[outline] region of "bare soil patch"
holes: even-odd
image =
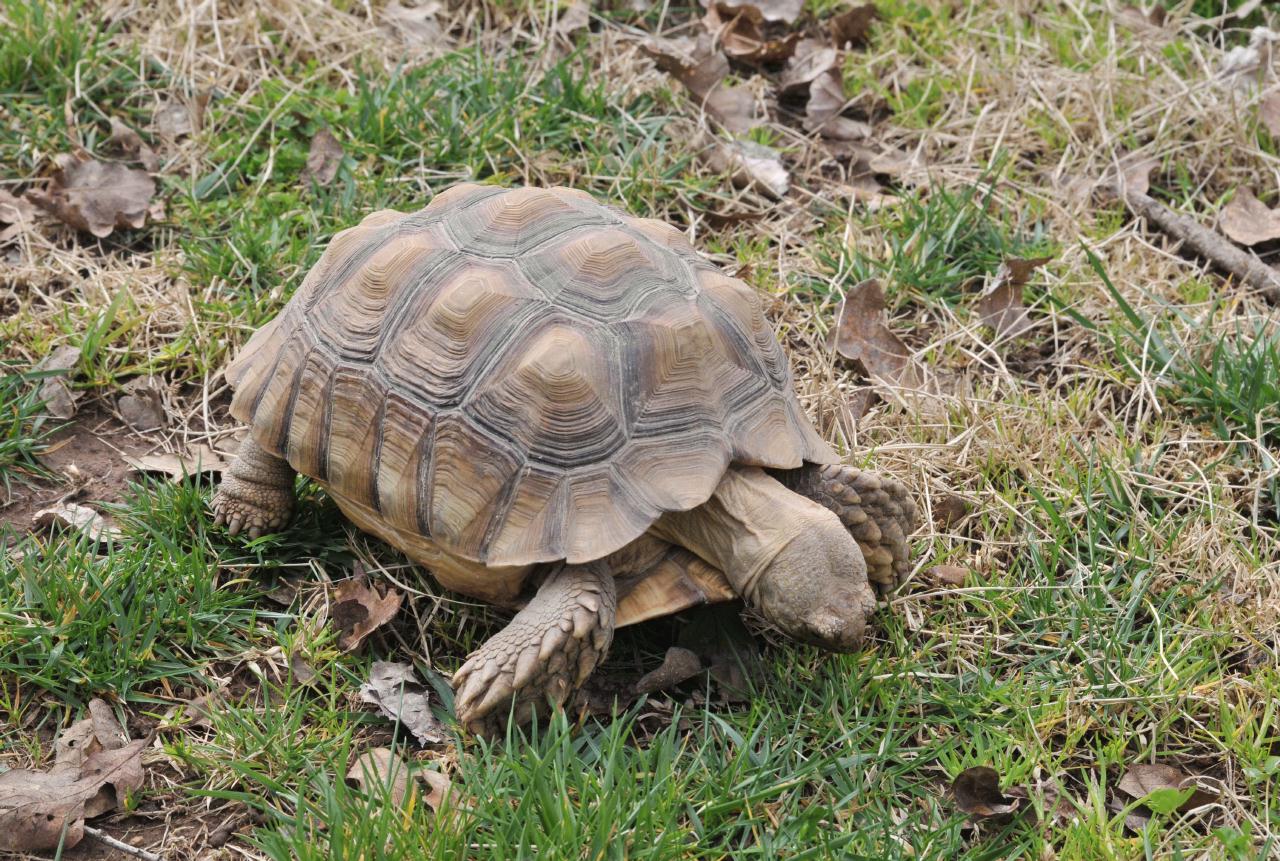
[[[38,459],[57,477],[52,481],[35,480],[29,485],[14,483],[8,504],[0,507],[0,528],[7,526],[20,533],[29,529],[34,513],[61,500],[92,504],[120,502],[125,498],[133,470],[124,457],[135,457],[153,450],[155,445],[129,428],[99,403],[85,404],[70,423],[52,437],[46,451]]]

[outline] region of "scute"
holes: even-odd
[[[731,461],[781,468],[836,459],[803,415],[787,366],[754,290],[702,261],[679,232],[659,222],[632,218],[575,191],[462,185],[447,189],[417,214],[378,212],[336,237],[285,309],[253,337],[226,372],[235,392],[232,408],[260,444],[327,486],[344,507],[383,536],[414,536],[450,555],[488,565],[496,577],[519,577],[530,563],[560,559],[587,561],[616,551],[641,535],[665,511],[686,510],[705,502]],[[476,569],[456,566],[469,594],[514,596],[518,582],[478,590]]]

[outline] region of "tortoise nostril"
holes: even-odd
[[[852,651],[860,646],[865,626],[865,617],[860,605],[849,595],[839,594],[832,597],[832,601],[809,614],[805,621],[805,625],[814,642],[826,648],[837,651]]]

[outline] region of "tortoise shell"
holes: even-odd
[[[572,189],[503,188],[467,184],[451,187],[415,214],[379,210],[337,235],[279,316],[255,334],[226,372],[235,392],[231,410],[259,444],[328,488],[359,524],[376,532],[498,569],[562,559],[575,564],[606,556],[640,537],[663,512],[691,509],[708,499],[730,462],[779,468],[837,459],[812,428],[794,394],[788,363],[766,321],[757,291],[702,259],[677,230],[661,222],[631,217]]]

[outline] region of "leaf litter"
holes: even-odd
[[[993,329],[998,340],[1008,340],[1020,337],[1028,333],[1034,325],[1023,302],[1022,290],[1036,269],[1050,261],[1051,257],[1028,258],[1009,258],[1003,261],[995,277],[979,299],[977,309],[983,323]]]
[[[729,57],[745,62],[758,64],[779,62],[793,55],[801,34],[794,32],[787,33],[780,38],[771,38],[765,35],[765,17],[755,5],[745,4],[737,7],[725,2],[713,2],[708,7],[702,22]]]
[[[1161,813],[1185,812],[1215,801],[1218,795],[1196,785],[1196,778],[1178,767],[1165,763],[1134,764],[1128,768],[1118,784],[1119,789],[1154,812]]]
[[[345,152],[341,144],[328,128],[322,128],[312,137],[306,164],[300,176],[302,184],[307,185],[313,182],[321,187],[330,185],[336,176]]]
[[[48,413],[56,418],[67,420],[73,418],[76,412],[76,402],[75,397],[68,384],[68,379],[72,377],[81,357],[81,348],[69,345],[58,348],[32,367],[32,373],[45,374],[40,384],[38,395]]]
[[[141,756],[150,739],[130,741],[105,702],[96,699],[90,703],[90,716],[70,726],[55,742],[55,762],[47,771],[16,769],[0,774],[0,850],[15,852],[37,852],[76,847],[85,834],[85,820],[125,808],[129,795],[142,787],[144,776]]]
[[[360,687],[360,701],[375,705],[387,717],[401,725],[413,735],[421,745],[443,744],[450,739],[446,729],[431,711],[427,688],[417,679],[413,666],[403,663],[375,661],[371,669],[369,680]]]
[[[731,70],[727,59],[722,53],[714,50],[711,40],[705,34],[698,38],[683,37],[679,39],[649,38],[641,45],[641,49],[653,59],[658,68],[670,74],[683,84],[695,98],[703,109],[727,130],[736,134],[748,132],[758,121],[755,106],[755,95],[747,85],[728,85],[723,82]]]
[[[761,20],[785,24],[794,23],[801,13],[804,6],[803,0],[713,0],[709,5],[708,0],[701,0],[703,6],[713,5],[732,13],[740,13],[756,16]]]
[[[370,584],[363,570],[359,569],[354,576],[337,584],[334,590],[334,603],[329,616],[339,632],[338,645],[345,652],[350,652],[359,647],[366,637],[379,627],[389,622],[398,613],[403,597],[403,593],[389,588],[384,595]]]
[[[679,646],[672,646],[667,650],[662,665],[646,674],[635,683],[636,692],[642,694],[666,690],[682,683],[703,671],[702,662],[698,655],[689,649]]]
[[[110,121],[110,135],[108,139],[108,145],[113,147],[125,157],[140,162],[148,172],[157,172],[159,165],[159,160],[153,149],[145,143],[137,132],[114,117]]]
[[[1272,209],[1260,201],[1248,187],[1240,187],[1233,198],[1220,212],[1220,226],[1223,233],[1232,240],[1246,246],[1253,246],[1280,239],[1280,208]]]
[[[957,809],[969,816],[972,821],[1002,826],[1039,809],[1043,811],[1042,826],[1068,821],[1076,816],[1076,806],[1062,791],[1056,781],[1041,783],[1033,787],[1013,786],[1002,790],[999,773],[991,767],[978,766],[965,769],[956,776],[949,789]]]
[[[832,41],[838,49],[861,44],[865,42],[878,12],[873,2],[856,6],[831,17],[828,28]]]
[[[346,783],[372,798],[384,798],[393,807],[404,807],[412,800],[413,786],[408,765],[389,748],[379,747],[364,752],[353,761],[346,774]]]
[[[917,386],[921,378],[909,348],[887,325],[885,293],[878,280],[870,279],[848,289],[839,306],[834,344],[839,354],[860,364],[867,375],[897,385]]]
[[[127,425],[139,432],[157,431],[167,426],[168,418],[163,402],[164,388],[159,378],[151,376],[134,377],[124,385],[124,393],[117,400],[116,405],[121,417]]]
[[[706,153],[706,161],[712,169],[728,174],[735,187],[753,189],[773,199],[784,197],[790,185],[790,178],[778,152],[767,146],[746,139],[718,140]]]
[[[141,455],[136,457],[125,456],[124,460],[137,472],[148,474],[163,475],[177,481],[204,473],[218,474],[224,471],[230,465],[225,456],[205,444],[199,444],[182,453],[161,453]]]
[[[99,544],[110,544],[120,539],[124,534],[101,514],[88,506],[77,503],[65,502],[36,512],[31,520],[33,528],[46,531],[52,528],[66,529],[81,532],[91,540]]]
[[[29,199],[70,226],[101,238],[108,236],[115,230],[125,228],[139,229],[144,226],[156,191],[155,182],[146,171],[126,167],[120,164],[100,162],[84,154],[78,155],[63,154],[56,157],[57,170],[43,190],[33,190],[26,193]]]

